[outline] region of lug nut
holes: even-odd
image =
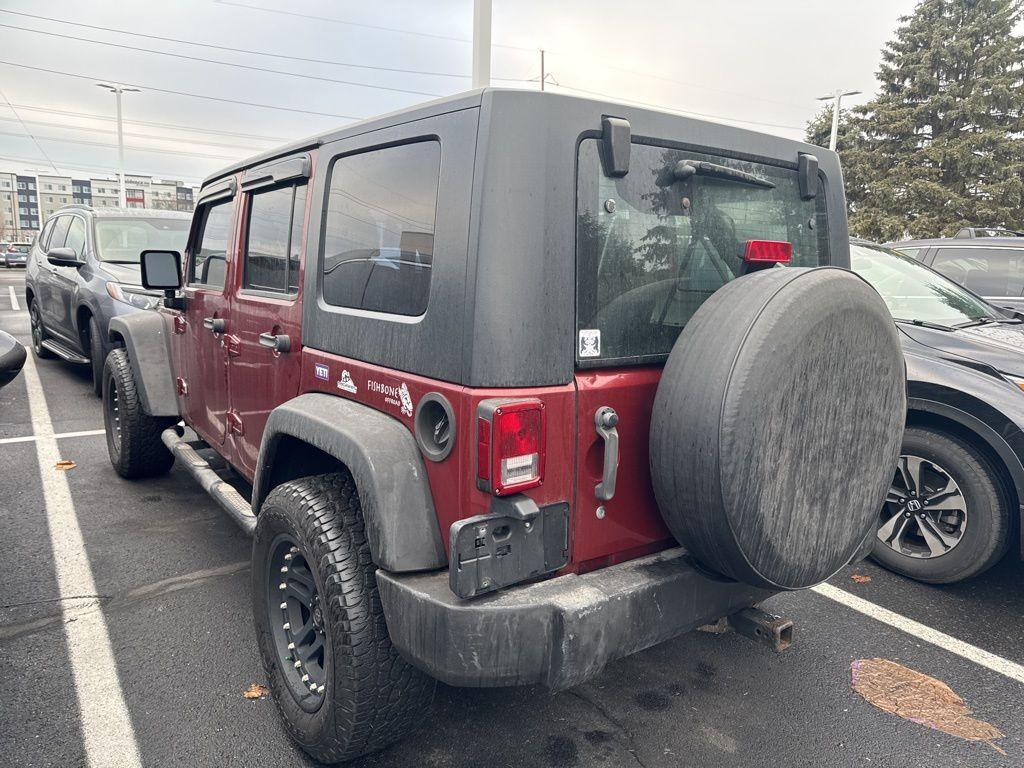
[[[309,686],[310,692],[315,693],[317,692],[317,685],[314,683],[310,683]]]
[[[287,609],[287,604],[286,602],[282,602],[281,604],[280,602],[279,608],[283,610]]]
[[[286,561],[290,561],[293,557],[294,556],[291,552],[284,554],[284,560]]]
[[[288,573],[289,569],[288,566],[282,566],[280,570],[281,573],[284,574]]]
[[[279,589],[283,591],[284,590],[285,590],[287,586],[286,583],[283,582],[279,584]]]
[[[287,647],[290,651],[295,649],[295,645],[294,642],[289,642],[291,643],[288,643]]]
[[[294,662],[293,667],[297,669],[301,668],[302,664],[300,660],[298,660]]]
[[[309,677],[308,673],[301,676],[301,681],[305,683],[309,681]]]
[[[286,630],[290,630],[290,622],[285,622],[283,625],[283,629]]]
[[[325,690],[325,686],[321,683],[317,688],[317,692],[322,694]]]

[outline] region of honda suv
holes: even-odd
[[[111,209],[95,210],[85,205],[68,205],[49,217],[31,248],[26,275],[26,295],[30,317],[33,351],[39,358],[58,357],[69,362],[91,365],[95,394],[100,395],[103,363],[110,349],[107,328],[109,318],[156,307],[160,295],[148,294],[139,283],[139,252],[146,248],[183,248],[191,217],[188,213],[137,209]]]
[[[638,108],[546,93],[484,89],[346,127],[227,168],[203,183],[185,253],[152,250],[142,253],[142,285],[166,293],[159,311],[113,318],[102,387],[108,452],[121,477],[140,478],[166,472],[176,458],[252,538],[252,596],[257,640],[271,692],[291,736],[318,761],[337,762],[376,750],[403,736],[427,712],[435,680],[462,686],[546,685],[557,690],[581,683],[613,660],[726,616],[743,633],[783,647],[792,626],[753,607],[774,592],[814,585],[868,552],[897,457],[906,406],[903,361],[892,320],[878,294],[850,271],[842,176],[835,154],[792,141]]]

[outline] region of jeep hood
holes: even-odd
[[[1024,379],[1024,324],[1012,324],[996,323],[948,331],[939,330],[900,323],[899,328],[904,334],[918,343],[942,353],[944,357],[953,359],[960,358],[988,366],[999,372]]]

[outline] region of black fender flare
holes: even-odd
[[[167,417],[180,417],[170,351],[170,317],[155,311],[141,311],[132,314],[117,316],[110,319],[107,332],[108,340],[113,343],[124,343],[143,407],[150,416]]]
[[[447,559],[422,458],[412,433],[397,420],[358,402],[321,393],[306,393],[285,402],[271,412],[264,430],[253,486],[252,509],[257,516],[267,495],[273,487],[296,476],[295,471],[280,471],[287,457],[279,455],[282,445],[295,447],[290,438],[307,445],[345,465],[352,476],[359,494],[369,546],[376,565],[394,573],[446,568]]]
[[[938,415],[955,422],[977,436],[981,440],[994,452],[1004,464],[1014,486],[1018,501],[1018,513],[1020,521],[1020,553],[1024,557],[1024,467],[1019,456],[1000,434],[992,426],[973,415],[951,405],[937,401],[918,397],[908,397],[908,411],[914,410]]]

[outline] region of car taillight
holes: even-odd
[[[545,416],[543,402],[535,399],[523,400],[505,400],[495,399],[482,401],[478,408],[477,484],[480,489],[501,496],[540,486],[543,481],[545,450]]]
[[[792,244],[784,241],[748,240],[746,244],[743,258],[745,262],[764,263],[790,263],[792,256]]]

